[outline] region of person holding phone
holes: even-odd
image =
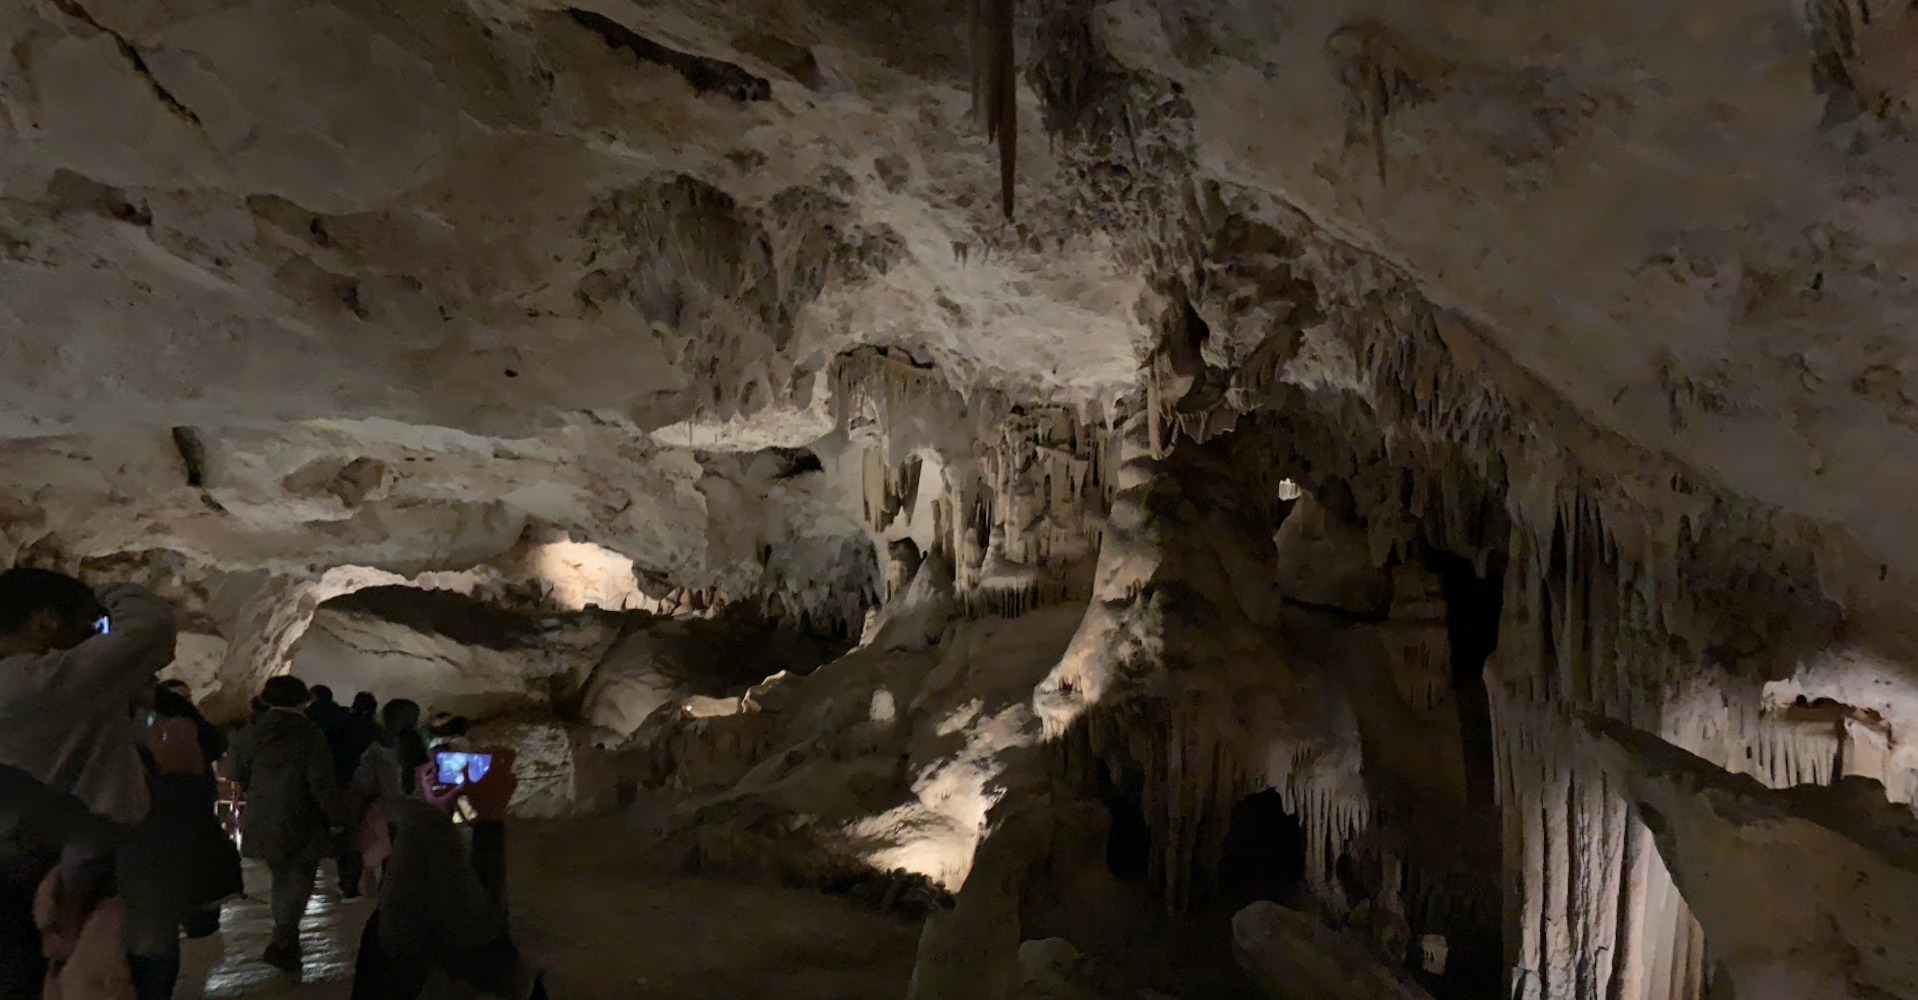
[[[77,579],[47,570],[15,568],[0,574],[0,764],[13,765],[54,789],[77,796],[90,810],[128,826],[138,825],[149,809],[147,771],[139,750],[146,736],[132,710],[151,701],[155,675],[173,660],[177,621],[172,605],[141,587],[122,583],[94,591]]]
[[[0,574],[0,761],[57,793],[73,796],[89,811],[129,828],[140,825],[150,813],[149,768],[142,753],[146,732],[135,712],[151,703],[155,675],[174,658],[176,615],[171,604],[139,586],[118,583],[96,591],[73,577],[46,570],[17,567]],[[31,898],[13,894],[0,901],[0,925],[31,925]],[[137,952],[126,957],[137,966],[146,956]]]
[[[394,846],[375,912],[362,934],[353,987],[352,1000],[415,1000],[436,972],[483,995],[511,1000],[544,994],[537,982],[529,983],[521,957],[510,936],[505,893],[505,817],[517,784],[512,751],[493,747],[477,753],[442,751],[416,771],[413,794],[388,806]],[[470,847],[452,820],[452,813],[462,799],[474,810]]]

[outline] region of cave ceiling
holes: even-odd
[[[1380,383],[1434,367],[1338,357],[1334,344],[1391,341],[1397,332],[1325,333],[1410,307],[1433,351],[1508,421],[1489,437],[1553,441],[1585,478],[1686,484],[1762,512],[1812,549],[1845,551],[1845,586],[1899,581],[1918,570],[1904,499],[1918,483],[1908,284],[1918,169],[1911,156],[1911,15],[1892,5],[1592,2],[1263,3],[1250,0],[1118,0],[1025,6],[1019,18],[1015,198],[1006,218],[997,152],[972,109],[969,7],[954,0],[892,4],[460,0],[292,2],[21,0],[0,22],[0,433],[8,436],[10,546],[52,545],[75,557],[159,547],[235,568],[294,564],[292,537],[324,524],[339,552],[307,562],[362,562],[409,573],[487,558],[530,520],[574,530],[695,585],[711,585],[768,538],[697,556],[746,494],[845,510],[850,477],[804,491],[723,451],[843,446],[828,402],[834,359],[867,345],[938,376],[979,412],[1063,405],[1092,423],[1144,406],[1170,369],[1183,389],[1248,365],[1271,342],[1294,384],[1377,399],[1429,391]],[[205,441],[205,483],[188,485],[174,427]],[[1163,358],[1188,315],[1202,324],[1197,363]]]

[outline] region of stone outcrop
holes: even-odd
[[[24,0],[0,19],[0,545],[8,561],[149,584],[182,607],[178,675],[221,717],[237,717],[264,678],[286,671],[487,716],[529,761],[522,811],[545,816],[660,797],[667,850],[696,871],[757,872],[925,903],[921,996],[1091,991],[1085,968],[1130,957],[1062,915],[1079,910],[1204,925],[1237,887],[1408,946],[1367,979],[1397,989],[1404,958],[1434,995],[1547,1000],[1671,1000],[1867,991],[1918,998],[1882,928],[1852,918],[1904,878],[1889,840],[1854,827],[1918,797],[1918,545],[1906,510],[1918,470],[1910,324],[1917,19],[1887,0],[1787,5],[1189,0],[632,3]],[[1245,918],[1253,978],[1320,982],[1344,939],[1265,906]],[[1224,887],[1239,806],[1272,795],[1299,834],[1286,885]],[[1110,880],[1078,876],[1095,829],[1110,842]],[[1817,861],[1784,881],[1779,843]],[[1777,914],[1766,892],[1825,903]]]
[[[1591,721],[1597,757],[1622,786],[1709,941],[1713,977],[1739,998],[1906,996],[1918,990],[1918,967],[1900,943],[1918,905],[1918,822],[1909,810],[1885,801],[1883,788],[1869,778],[1847,777],[1831,784],[1804,784],[1773,790],[1751,776],[1729,772],[1646,733],[1600,717]]]

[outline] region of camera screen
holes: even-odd
[[[436,753],[436,759],[439,783],[443,785],[462,785],[481,781],[489,771],[492,763],[492,755],[487,753],[473,753],[441,750]]]

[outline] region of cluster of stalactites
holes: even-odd
[[[835,367],[835,404],[841,425],[861,448],[863,520],[876,537],[927,533],[916,522],[923,504],[931,517],[930,538],[950,557],[962,608],[969,615],[1013,615],[1073,597],[1069,569],[1095,558],[1104,519],[1116,494],[1120,436],[1099,416],[1062,406],[1013,411],[987,425],[934,369],[922,368],[869,348],[842,355]],[[976,427],[962,443],[924,439],[956,428]],[[927,451],[938,455],[937,475],[927,475]]]
[[[856,638],[863,633],[868,610],[877,604],[877,596],[871,593],[853,594],[831,594],[822,599],[812,594],[796,592],[789,588],[766,591],[759,599],[759,613],[767,620],[786,624],[809,634]],[[693,612],[694,616],[710,617],[716,608]]]
[[[1003,546],[995,555],[1010,565],[1040,567],[1050,564],[1054,558],[1083,559],[1096,548],[1098,528],[1114,498],[1119,450],[1117,436],[1102,425],[1089,425],[1062,407],[1010,415],[1001,425],[996,439],[982,449],[979,466],[995,500],[994,526],[1003,532]]]
[[[1507,877],[1507,936],[1516,996],[1530,1000],[1579,1000],[1626,995],[1655,1000],[1697,1000],[1708,978],[1701,931],[1652,843],[1650,834],[1600,768],[1581,756],[1576,717],[1595,712],[1628,722],[1730,771],[1749,774],[1772,787],[1830,782],[1844,773],[1867,773],[1885,759],[1872,723],[1837,705],[1765,706],[1758,682],[1699,662],[1714,638],[1697,589],[1676,585],[1683,573],[1632,557],[1636,541],[1621,541],[1600,504],[1581,494],[1552,505],[1547,525],[1514,532],[1499,647],[1488,670]]]
[[[703,588],[674,588],[655,601],[648,599],[653,606],[639,609],[666,616],[679,617],[710,617],[729,602],[730,598],[723,588],[715,586]]]
[[[866,447],[862,454],[862,489],[864,521],[877,533],[884,534],[898,522],[910,528],[917,503],[925,462],[917,456],[910,456],[897,464],[887,465],[883,449]]]
[[[1264,788],[1265,762],[1222,736],[1229,731],[1230,706],[1213,699],[1185,695],[1177,699],[1132,702],[1117,710],[1096,709],[1081,717],[1053,744],[1065,762],[1067,775],[1091,791],[1097,784],[1091,773],[1103,761],[1136,761],[1144,771],[1143,812],[1152,836],[1148,875],[1171,913],[1185,912],[1195,896],[1209,889],[1221,857],[1233,807],[1244,797]]]
[[[881,449],[881,461],[888,465],[904,459],[920,442],[911,441],[914,423],[931,419],[962,425],[969,420],[967,401],[954,389],[940,369],[919,366],[904,358],[868,346],[839,356],[832,367],[834,421],[853,439]]]
[[[1035,574],[1029,578],[989,580],[960,594],[960,609],[965,617],[975,619],[990,617],[1017,618],[1040,608],[1061,604],[1073,598],[1070,587],[1065,580],[1045,578]]]
[[[1491,691],[1506,875],[1505,938],[1514,1000],[1589,1000],[1631,996],[1651,1000],[1699,1000],[1704,984],[1703,935],[1645,829],[1602,770],[1582,761],[1570,720],[1557,707],[1539,704],[1501,686]]]
[[[1268,755],[1268,783],[1279,791],[1286,809],[1297,817],[1304,835],[1306,860],[1305,871],[1308,887],[1323,900],[1339,906],[1347,902],[1336,872],[1337,861],[1372,825],[1372,805],[1362,778],[1360,756],[1356,745],[1329,749],[1322,746],[1286,743],[1273,746]]]
[[[1293,416],[1324,431],[1293,446],[1313,461],[1309,487],[1334,477],[1350,489],[1376,564],[1417,556],[1421,546],[1477,557],[1482,574],[1494,552],[1507,556],[1506,593],[1497,654],[1488,671],[1507,882],[1514,997],[1536,1000],[1636,997],[1645,1000],[1694,1000],[1705,983],[1702,935],[1637,818],[1599,771],[1578,759],[1572,721],[1583,711],[1616,717],[1775,786],[1888,770],[1887,732],[1873,720],[1813,705],[1766,710],[1752,691],[1718,682],[1707,699],[1679,699],[1680,691],[1713,662],[1756,677],[1769,650],[1788,644],[1767,629],[1817,625],[1823,594],[1848,604],[1842,583],[1866,577],[1830,541],[1783,515],[1720,493],[1660,459],[1584,424],[1460,319],[1427,303],[1413,278],[1283,208],[1264,212],[1297,253],[1287,266],[1312,285],[1324,324],[1301,332],[1315,356],[1303,360],[1297,340],[1278,330],[1228,372],[1178,372],[1160,355],[1142,372],[1151,455],[1158,458],[1182,437],[1200,441],[1228,430],[1248,412],[1311,400],[1329,412]],[[1433,704],[1443,695],[1414,669],[1398,679],[1407,702]],[[1309,794],[1293,793],[1296,810],[1331,808]]]

